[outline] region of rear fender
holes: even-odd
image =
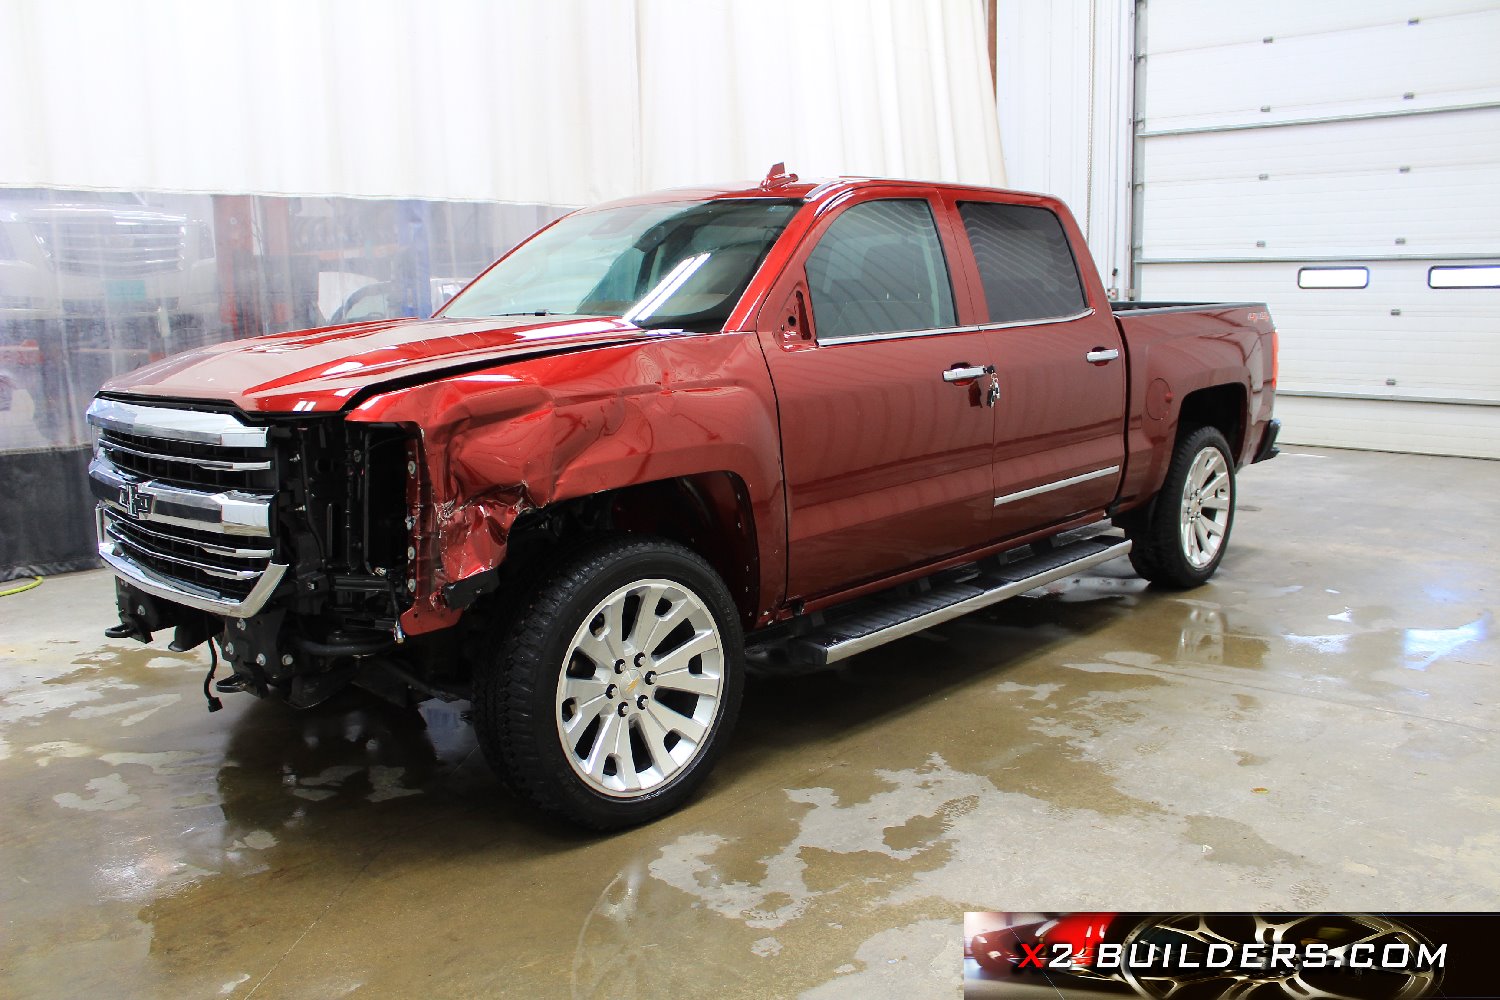
[[[1173,310],[1132,316],[1122,325],[1129,361],[1129,411],[1126,430],[1126,464],[1118,504],[1125,509],[1146,501],[1161,487],[1177,436],[1184,403],[1196,392],[1228,385],[1239,391],[1242,409],[1236,422],[1244,440],[1252,408],[1260,410],[1262,396],[1269,398],[1269,390],[1255,374],[1265,365],[1260,330],[1246,319],[1263,313],[1247,311],[1245,307],[1227,306],[1221,309]],[[1244,456],[1244,441],[1232,444],[1237,455]]]

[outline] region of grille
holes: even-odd
[[[227,447],[190,442],[174,441],[105,429],[99,433],[99,447],[119,471],[141,478],[199,489],[240,489],[274,491],[276,485],[272,461],[266,448]]]
[[[58,270],[68,273],[105,277],[132,277],[182,269],[185,257],[185,226],[175,222],[141,221],[113,218],[108,220],[82,219],[60,219],[34,224],[34,231]]]
[[[91,487],[97,500],[100,554],[114,570],[134,585],[168,599],[220,613],[244,616],[256,613],[274,588],[286,567],[275,562],[274,517],[276,462],[265,429],[246,426],[230,415],[97,400],[89,410],[89,421],[98,429],[98,447],[90,468]]]
[[[274,555],[273,548],[246,545],[243,540],[232,540],[218,534],[173,526],[168,528],[148,522],[137,521],[116,511],[107,510],[101,515],[106,537],[113,540],[134,562],[155,570],[158,574],[237,601],[244,601],[263,574]]]

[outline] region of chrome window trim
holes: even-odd
[[[1115,474],[1120,472],[1120,467],[1116,465],[1067,478],[994,498],[994,507],[999,506]]]
[[[1000,330],[1034,326],[1050,325],[1071,322],[1090,317],[1097,311],[1090,306],[1076,313],[1057,317],[1046,317],[1038,319],[991,324],[981,324],[977,329],[984,330]]]
[[[828,192],[844,186],[851,186],[855,182],[846,176],[825,181],[808,191],[803,197],[803,202],[808,203],[816,201]]]
[[[100,428],[133,435],[236,448],[264,448],[268,443],[268,428],[247,426],[231,414],[139,404],[97,397],[88,408],[86,416],[89,423]]]
[[[162,523],[238,536],[270,537],[272,497],[233,491],[210,493],[184,489],[156,481],[123,474],[106,456],[98,456],[88,465],[92,492],[96,499],[137,521]],[[153,509],[143,517],[128,510],[119,502],[119,493],[128,486],[154,497]],[[188,508],[195,514],[201,512],[202,516],[187,516],[162,513],[157,509],[162,503]]]
[[[141,591],[166,600],[211,613],[236,618],[248,618],[258,614],[267,602],[289,568],[286,564],[271,562],[251,592],[241,602],[225,598],[215,592],[163,576],[131,561],[118,551],[117,543],[106,533],[102,506],[96,508],[96,528],[99,534],[98,554],[116,575]]]
[[[908,331],[898,331],[864,334],[848,337],[828,339],[818,338],[818,346],[830,346],[952,334],[997,331],[1025,327],[1044,326],[1072,322],[1090,317],[1097,311],[1093,308],[1088,308],[1075,314],[1030,320]]]

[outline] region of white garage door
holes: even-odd
[[[1289,442],[1500,458],[1500,6],[1494,3],[1424,0],[1313,4],[1302,1],[1147,0],[1138,5],[1139,67],[1135,243],[1137,298],[1266,300],[1282,334],[1278,412]]]

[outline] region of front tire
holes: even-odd
[[[1225,555],[1233,522],[1237,492],[1233,457],[1226,439],[1216,427],[1199,428],[1177,442],[1162,488],[1152,502],[1149,512],[1127,532],[1134,543],[1130,557],[1137,574],[1153,583],[1183,590],[1201,585],[1213,575]]]
[[[524,599],[525,605],[488,660],[477,665],[474,686],[474,717],[480,745],[489,763],[510,787],[541,809],[592,829],[610,830],[647,822],[678,808],[702,784],[730,736],[740,705],[744,677],[743,648],[738,612],[722,580],[702,558],[680,545],[653,538],[627,537],[601,540],[574,551]]]

